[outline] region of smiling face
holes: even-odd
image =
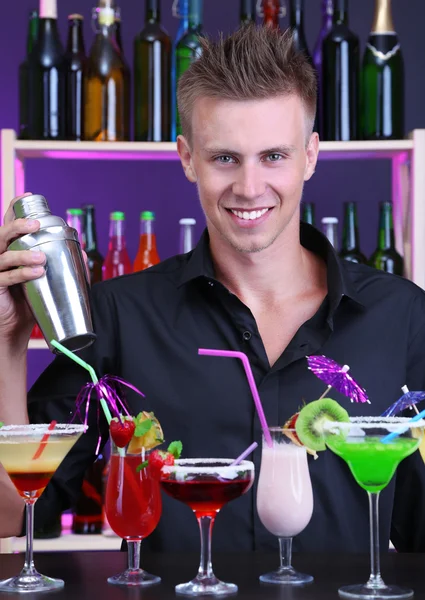
[[[192,115],[192,134],[191,147],[183,137],[178,139],[178,149],[187,178],[197,184],[200,201],[205,214],[211,241],[221,245],[228,245],[242,253],[260,252],[271,246],[286,230],[299,233],[299,208],[304,182],[313,175],[318,153],[318,136],[314,133],[309,136],[309,119],[299,96],[293,95],[266,99],[243,101],[200,97],[195,102]]]

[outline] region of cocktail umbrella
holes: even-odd
[[[410,391],[406,385],[401,388],[404,394],[381,415],[381,416],[385,417],[390,416],[394,416],[406,409],[410,407],[412,409],[418,414],[419,412],[416,406],[416,404],[425,399],[425,391]]]
[[[332,387],[344,395],[350,398],[351,402],[370,403],[365,390],[357,384],[348,372],[350,368],[347,364],[342,366],[335,361],[324,356],[312,355],[306,357],[308,362],[308,368],[320,379],[325,382],[328,386],[321,398],[325,397]]]

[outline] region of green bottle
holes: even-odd
[[[26,46],[26,59],[20,64],[18,77],[19,81],[19,132],[18,137],[21,139],[29,139],[28,128],[28,103],[30,99],[28,91],[28,58],[31,53],[37,37],[39,20],[38,13],[35,9],[29,12],[29,22]]]
[[[340,257],[348,261],[358,263],[366,264],[367,260],[360,250],[360,245],[357,218],[357,206],[355,202],[344,202],[344,220],[342,244],[342,249],[340,253]]]
[[[381,270],[398,275],[403,275],[404,267],[404,262],[402,256],[396,251],[395,244],[392,209],[392,203],[388,202],[380,202],[380,212],[378,236],[378,243],[377,248],[370,258],[369,265]]]
[[[311,224],[309,225],[315,226],[315,207],[314,203],[303,203],[302,207],[302,211],[301,220],[306,223]]]
[[[367,140],[402,139],[404,135],[404,68],[403,59],[397,35],[394,29],[391,11],[391,0],[375,0],[375,16],[364,55],[361,76],[361,112],[360,116],[362,137]]]
[[[251,23],[255,23],[256,17],[256,0],[240,0],[240,22],[241,26],[247,25]]]
[[[202,34],[202,24],[203,0],[189,0],[189,26],[187,31],[176,46],[176,81],[178,87],[178,81],[180,77],[189,67],[191,63],[199,57],[202,51],[199,38]],[[176,112],[176,135],[182,134],[180,117],[177,107]]]
[[[134,140],[139,141],[150,141],[161,142],[170,140],[171,96],[170,82],[171,72],[171,39],[161,25],[160,10],[160,0],[146,0],[146,16],[145,27],[136,37],[134,41]]]

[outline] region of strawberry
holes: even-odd
[[[161,476],[161,471],[163,466],[170,466],[174,465],[175,459],[174,455],[167,451],[153,450],[150,454],[148,460],[148,464],[151,472],[153,476],[159,479]]]
[[[293,443],[299,446],[303,446],[303,445],[298,436],[295,430],[296,424],[299,415],[299,411],[289,418],[282,429],[293,430],[289,432],[285,432],[288,438],[290,438]],[[316,451],[311,450],[310,448],[306,447],[307,453],[313,455],[315,460],[318,458]]]
[[[135,429],[135,424],[132,417],[126,417],[122,418],[122,422],[116,417],[111,420],[110,427],[110,433],[112,438],[114,442],[118,448],[124,448],[129,443],[133,436]]]

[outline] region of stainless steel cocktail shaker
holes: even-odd
[[[66,224],[62,218],[52,215],[47,202],[44,196],[36,194],[22,198],[13,205],[15,218],[26,218],[35,219],[40,222],[40,228],[37,232],[24,235],[11,243],[8,250],[29,250],[34,249],[44,252],[46,256],[45,274],[38,279],[22,284],[26,299],[43,334],[52,352],[58,352],[50,343],[53,338],[72,351],[79,350],[91,344],[96,338],[92,324],[89,300],[89,284],[77,232]]]

